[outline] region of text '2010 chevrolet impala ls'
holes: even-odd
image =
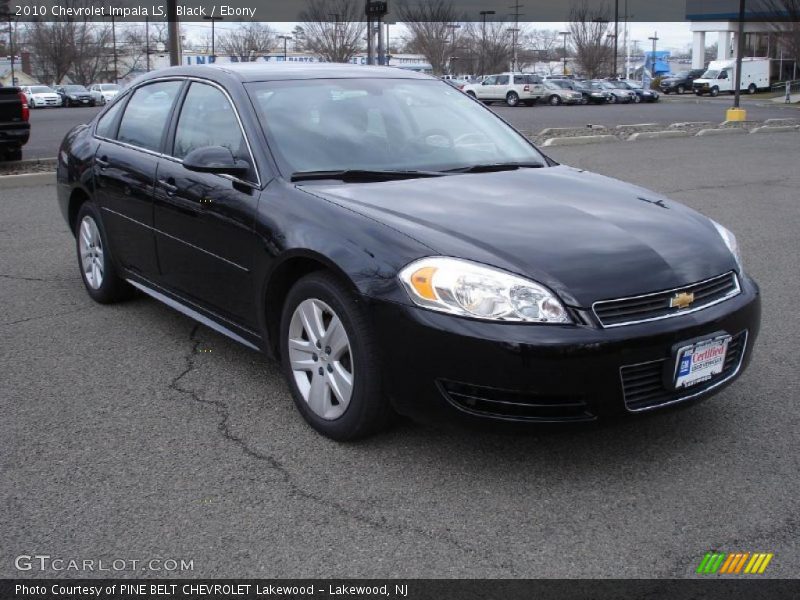
[[[759,289],[742,267],[735,237],[723,226],[654,192],[554,162],[479,102],[434,78],[390,68],[335,65],[245,65],[171,68],[139,78],[90,123],[68,133],[58,157],[59,205],[76,238],[78,261],[88,294],[102,304],[124,299],[136,288],[226,335],[279,358],[299,412],[319,433],[345,440],[376,432],[396,413],[425,418],[543,422],[592,420],[600,416],[645,411],[709,396],[739,376],[748,363],[761,321]]]

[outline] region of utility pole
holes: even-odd
[[[170,58],[170,65],[175,66],[180,65],[181,61],[180,50],[181,43],[180,38],[180,29],[179,20],[177,14],[177,0],[167,0],[168,37],[168,46]]]
[[[567,76],[567,37],[572,33],[568,31],[561,31],[559,34],[563,36],[563,65],[562,74]]]
[[[211,22],[211,62],[216,62],[215,43],[215,22],[223,20],[223,17],[219,16],[203,15],[203,19]]]
[[[451,44],[451,48],[454,53],[456,49],[456,29],[462,28],[460,24],[450,23],[446,27],[451,30],[452,39]],[[453,75],[452,60],[448,60],[448,70],[450,75]]]
[[[14,44],[13,35],[12,16],[9,10],[8,17],[9,48],[10,60],[11,86],[13,87],[16,86],[15,76],[14,57]]]
[[[517,37],[520,30],[519,27],[519,20],[522,15],[519,10],[524,6],[517,0],[515,0],[515,4],[509,7],[510,8],[514,9],[513,15],[514,17],[514,27],[508,30],[512,33],[512,72],[516,72],[518,59],[517,48]]]
[[[737,36],[737,53],[735,65],[736,72],[735,75],[735,86],[734,109],[739,109],[740,105],[740,92],[741,82],[742,60],[745,48],[744,31],[745,5],[745,0],[740,0],[739,5],[739,18]],[[741,120],[745,118],[743,116]]]
[[[149,16],[145,16],[145,26],[146,46],[145,51],[146,49],[146,71],[149,72],[151,67],[150,58],[149,33]]]
[[[660,38],[659,39],[656,32],[654,32],[654,36],[647,38],[652,41],[651,69],[651,78],[655,77],[655,70],[656,56],[657,42]]]
[[[115,16],[112,12],[111,18],[112,26],[112,38],[113,54],[114,76],[114,83],[118,85],[118,60],[116,40],[115,27]]]
[[[485,66],[486,42],[486,28],[487,16],[494,15],[497,13],[493,10],[484,10],[479,13],[482,18],[483,25],[482,26],[482,43],[480,55],[479,68],[479,74],[484,74]]]
[[[615,0],[614,32],[613,61],[613,70],[612,77],[617,77],[618,73],[618,57],[619,17],[619,0]]]

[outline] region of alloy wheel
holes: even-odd
[[[299,304],[293,314],[289,325],[288,338],[289,363],[298,389],[311,410],[318,416],[327,420],[333,420],[342,416],[349,406],[353,391],[354,371],[350,341],[342,321],[329,305],[317,298],[308,298]]]
[[[93,218],[87,215],[81,222],[79,234],[79,243],[81,263],[84,276],[89,287],[96,290],[100,288],[103,282],[104,272],[104,254],[101,236],[97,225]]]

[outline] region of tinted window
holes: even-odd
[[[114,140],[115,132],[115,126],[117,117],[123,105],[123,102],[117,102],[99,119],[96,131],[96,135]]]
[[[497,81],[497,76],[490,76],[485,79],[483,83],[486,85],[495,85]]]
[[[117,140],[143,148],[155,151],[160,150],[162,135],[166,127],[169,113],[182,84],[180,81],[169,81],[145,85],[136,90],[128,103],[120,124]]]
[[[222,146],[231,150],[235,157],[249,160],[249,154],[236,116],[230,103],[220,90],[212,86],[199,83],[192,83],[184,101],[176,130],[173,157],[182,158],[195,149],[208,146]]]
[[[509,77],[507,75],[503,76],[498,76],[497,79],[496,84],[499,85],[507,85],[509,81]]]

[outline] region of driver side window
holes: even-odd
[[[727,79],[728,77],[727,71],[722,71],[719,76],[719,79]]]
[[[491,76],[486,78],[483,82],[484,85],[495,85],[497,81],[497,76]]]

